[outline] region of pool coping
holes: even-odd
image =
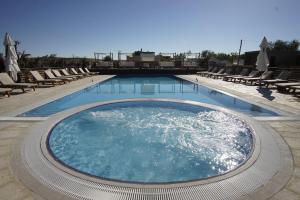
[[[182,198],[178,193],[187,195],[185,192],[190,189],[200,191],[206,186],[215,184],[225,186],[231,186],[232,194],[238,196],[245,195],[249,197],[257,195],[257,192],[264,191],[264,195],[271,196],[277,192],[286,184],[292,174],[293,168],[293,160],[289,148],[278,134],[271,129],[263,125],[252,118],[245,115],[228,109],[213,105],[186,100],[170,99],[159,99],[140,98],[136,99],[115,100],[81,106],[58,113],[50,117],[47,121],[43,122],[31,129],[31,136],[40,137],[37,142],[45,141],[45,134],[41,135],[40,131],[44,129],[48,133],[51,128],[60,120],[70,115],[86,109],[100,105],[119,102],[134,101],[167,101],[183,103],[189,103],[201,106],[205,106],[214,109],[235,115],[243,119],[255,130],[256,138],[261,137],[261,134],[268,134],[269,139],[273,139],[277,143],[280,155],[278,155],[281,160],[279,168],[276,172],[269,177],[267,182],[262,182],[259,177],[256,184],[252,183],[250,190],[246,190],[247,186],[244,185],[245,188],[239,188],[239,184],[243,185],[244,183],[235,184],[234,178],[240,176],[246,171],[250,171],[251,177],[243,178],[246,182],[249,179],[256,179],[252,176],[259,172],[263,178],[267,172],[266,170],[276,166],[268,166],[264,171],[260,167],[266,167],[267,163],[263,163],[258,169],[254,170],[253,166],[258,165],[260,153],[256,151],[251,158],[244,165],[233,171],[215,178],[204,180],[176,184],[161,184],[151,185],[120,183],[120,182],[101,180],[99,183],[99,179],[90,179],[84,176],[80,173],[74,175],[73,170],[67,169],[63,169],[53,161],[53,156],[47,156],[42,160],[54,171],[59,170],[60,179],[68,178],[71,179],[76,179],[76,182],[84,180],[83,185],[89,184],[101,186],[101,190],[96,190],[103,195],[109,193],[114,195],[114,191],[130,193],[130,191],[137,195],[153,194],[160,195],[164,195],[171,192],[177,193]],[[23,183],[42,196],[37,188],[40,188],[46,180],[39,180],[43,175],[41,172],[37,177],[37,171],[27,167],[31,164],[25,159],[31,155],[24,155],[26,149],[23,141],[18,147],[15,156],[13,164],[13,169]],[[259,148],[264,151],[271,150],[275,147],[266,146],[265,144],[260,145],[259,140],[254,140],[258,143],[254,151]],[[47,151],[45,151],[45,146],[39,144],[39,156],[44,156]],[[212,196],[211,191],[217,188],[210,188],[209,193],[206,193],[207,197]],[[38,184],[34,184],[34,187],[27,182],[32,183],[35,178]],[[67,191],[55,191],[60,195]],[[270,185],[277,190],[269,190]],[[33,138],[26,141],[31,143]],[[29,173],[32,177],[28,180]],[[26,166],[25,168],[19,169],[22,166]],[[269,155],[263,159],[273,156]],[[56,187],[51,184],[51,188]],[[272,154],[277,151],[271,151]],[[46,191],[44,187],[42,191]],[[185,191],[184,194],[180,192]],[[23,163],[21,166],[20,161]],[[255,188],[253,184],[257,186]],[[100,191],[106,191],[104,193]]]

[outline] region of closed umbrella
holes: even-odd
[[[260,45],[260,51],[257,57],[256,66],[257,66],[256,69],[261,72],[264,72],[268,70],[269,62],[268,56],[267,53],[268,43],[266,37],[264,37]],[[260,78],[259,85],[260,87],[261,85],[261,80]]]
[[[9,73],[13,80],[16,81],[18,80],[18,76],[17,75],[19,71],[20,73],[20,68],[19,68],[17,60],[18,58],[15,48],[15,43],[12,39],[8,33],[6,33],[4,41],[5,48],[6,52],[5,61],[5,71]]]
[[[257,57],[256,65],[257,67],[255,68],[259,71],[266,71],[268,70],[269,62],[268,56],[267,53],[268,43],[266,38],[264,37],[260,45],[260,51]]]

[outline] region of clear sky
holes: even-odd
[[[189,50],[196,52],[207,50],[229,53],[238,51],[240,39],[244,40],[242,52],[256,50],[264,35],[269,40],[273,41],[277,39],[287,40],[300,39],[300,0],[1,0],[0,20],[0,36],[3,41],[5,32],[9,32],[13,39],[21,41],[21,49],[35,56],[40,56],[53,53],[65,57],[79,56],[92,57],[94,52],[103,52],[114,51],[130,52],[140,49],[159,52],[185,52]],[[4,51],[2,45],[0,52]]]

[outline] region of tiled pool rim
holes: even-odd
[[[252,147],[250,152],[245,160],[233,169],[223,172],[218,175],[213,175],[206,178],[196,179],[197,180],[171,182],[157,183],[148,183],[129,181],[124,181],[116,180],[108,178],[104,178],[92,175],[78,170],[69,166],[58,159],[53,153],[49,146],[49,138],[53,129],[60,123],[66,119],[74,115],[83,111],[89,110],[93,108],[112,104],[125,103],[131,103],[129,102],[137,103],[141,103],[140,106],[144,102],[155,102],[170,103],[183,104],[186,106],[192,105],[211,109],[215,111],[219,111],[229,113],[220,108],[216,109],[208,104],[202,103],[202,106],[195,101],[183,100],[168,99],[146,98],[138,99],[129,99],[109,101],[104,102],[95,106],[90,107],[87,109],[80,110],[79,112],[76,112],[59,119],[53,123],[53,125],[50,130],[42,138],[41,142],[42,150],[44,155],[48,160],[53,161],[53,164],[64,171],[79,177],[83,177],[88,180],[91,180],[97,182],[99,178],[101,183],[106,180],[115,184],[118,183],[125,183],[124,186],[133,185],[145,184],[152,185],[160,185],[167,184],[170,186],[174,185],[179,186],[183,183],[194,182],[201,183],[201,181],[206,180],[205,182],[212,182],[216,180],[222,180],[223,175],[231,176],[239,172],[238,168],[247,168],[253,164],[259,154],[260,144],[259,137],[256,137],[256,134],[250,125],[252,141]],[[171,107],[175,108],[173,104]],[[237,117],[236,114],[232,116]],[[241,121],[245,122],[243,119]],[[45,146],[47,148],[42,148]],[[167,104],[163,105],[166,106]],[[246,124],[248,125],[247,121]]]
[[[203,196],[209,199],[221,199],[229,195],[231,199],[236,199],[241,197],[255,194],[259,188],[259,191],[266,189],[269,196],[279,191],[287,182],[292,174],[293,168],[293,160],[289,148],[278,134],[271,129],[266,127],[247,116],[227,109],[198,102],[168,99],[125,99],[91,104],[78,107],[53,115],[46,121],[34,127],[24,141],[18,144],[12,160],[12,167],[14,172],[24,184],[40,195],[46,197],[50,196],[56,198],[61,195],[66,196],[70,199],[77,199],[86,198],[95,199],[101,197],[109,197],[113,199],[118,199],[122,197],[130,199],[134,196],[138,199],[143,198],[148,195],[156,196],[159,199],[165,199],[169,195],[174,196],[174,199],[194,199],[195,196]],[[235,170],[223,175],[203,180],[182,183],[162,184],[138,184],[110,181],[92,177],[73,171],[54,160],[47,150],[45,143],[48,133],[55,124],[66,117],[83,110],[105,104],[120,102],[125,102],[127,101],[167,101],[197,105],[213,109],[232,114],[247,122],[254,129],[256,141],[254,151],[252,156],[246,163]],[[267,188],[271,184],[276,185],[276,190],[271,190]],[[219,198],[216,198],[216,194],[220,194]]]

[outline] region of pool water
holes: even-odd
[[[90,103],[112,100],[130,98],[163,98],[187,100],[191,100],[220,106],[242,112],[252,116],[278,116],[278,114],[274,112],[231,96],[225,94],[215,90],[210,89],[204,86],[198,85],[173,76],[116,76],[106,81],[102,82],[69,95],[31,110],[20,115],[21,116],[48,116],[67,109]]]
[[[139,102],[132,101],[119,103],[108,104],[82,111],[63,120],[54,127],[48,137],[48,149],[55,158],[65,165],[83,173],[93,176],[120,181],[144,183],[164,183],[188,181],[201,179],[219,175],[235,169],[246,161],[252,152],[253,140],[251,128],[244,122],[229,114],[203,107],[182,103],[153,101]]]

